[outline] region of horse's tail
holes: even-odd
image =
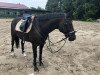
[[[17,36],[16,35],[15,40],[16,48],[19,48],[19,37]]]

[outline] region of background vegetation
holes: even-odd
[[[47,4],[46,5],[46,9],[51,11],[54,12],[63,12],[67,13],[68,12],[72,12],[73,14],[73,18],[76,20],[85,20],[90,21],[100,18],[100,0],[48,0]]]

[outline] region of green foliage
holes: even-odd
[[[38,6],[38,8],[36,9],[40,10],[44,10],[44,9]]]
[[[34,7],[30,7],[31,9],[36,10],[36,8]]]
[[[48,0],[46,7],[46,9],[52,11],[52,12],[56,12],[60,11],[59,4],[59,0]]]
[[[44,10],[44,9],[38,6],[37,8],[31,7],[31,9],[36,10]]]
[[[63,0],[62,9],[62,11],[67,12],[73,11],[73,9],[72,0]]]
[[[93,19],[91,18],[89,18],[85,21],[93,22]]]
[[[72,0],[48,0],[48,1],[46,5],[46,9],[51,11],[54,12],[67,12],[71,11],[73,7],[72,2]]]
[[[48,1],[46,5],[46,9],[51,11],[54,12],[67,12],[72,11],[73,13],[73,18],[77,20],[91,20],[96,19],[100,17],[100,0],[48,0]]]

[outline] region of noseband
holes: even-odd
[[[68,33],[68,37],[70,37],[77,32],[75,31],[71,31]]]
[[[69,32],[69,34],[77,33],[75,32],[77,31],[73,31]]]

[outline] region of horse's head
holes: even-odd
[[[77,31],[74,31],[74,26],[73,28],[72,20],[69,18],[65,18],[67,19],[64,19],[63,23],[60,24],[59,27],[60,32],[64,33],[65,37],[68,38],[69,41],[74,41],[76,38],[75,32]]]

